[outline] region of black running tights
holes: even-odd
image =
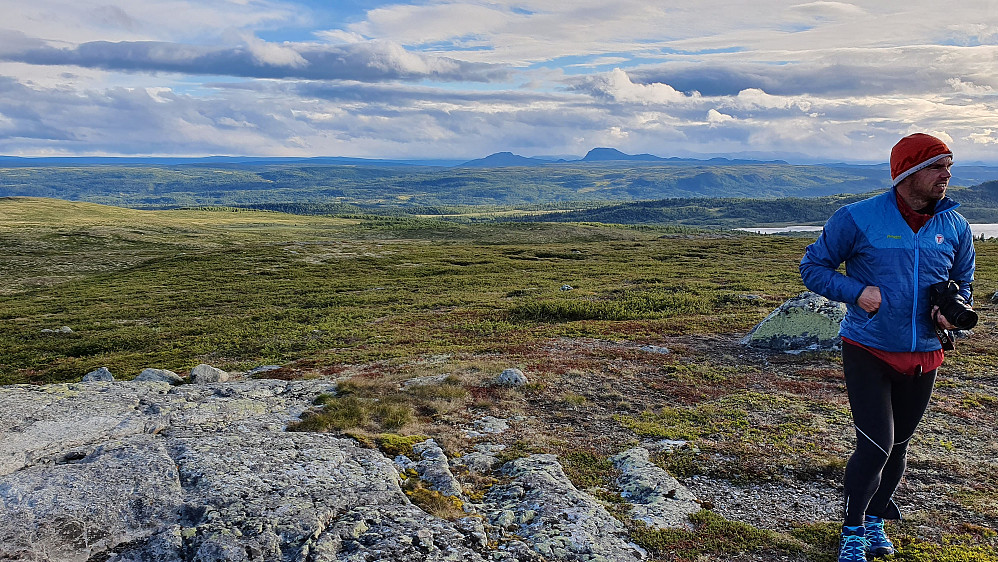
[[[936,374],[935,370],[916,376],[912,376],[897,372],[886,363],[859,346],[843,343],[843,367],[851,410],[857,434],[857,447],[847,463],[844,482],[846,498],[844,525],[862,526],[866,514],[892,519],[900,519],[900,513],[892,498],[905,470],[908,444],[927,407],[932,391]]]

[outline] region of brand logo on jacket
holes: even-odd
[[[936,234],[935,236],[935,240],[937,244],[942,244],[945,240],[944,236],[941,234]]]

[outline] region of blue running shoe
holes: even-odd
[[[869,552],[874,557],[884,557],[892,554],[896,551],[893,544],[887,537],[884,530],[884,520],[879,517],[867,515],[865,518],[865,537],[869,544]]]
[[[863,526],[844,526],[842,532],[838,562],[867,562],[867,552],[869,544],[865,536],[865,530]]]

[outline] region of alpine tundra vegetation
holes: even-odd
[[[473,224],[414,217],[325,217],[230,209],[145,211],[44,199],[0,198],[0,376],[4,445],[0,475],[0,559],[133,560],[159,552],[163,559],[336,559],[350,556],[395,559],[754,561],[831,561],[837,539],[843,460],[853,437],[837,352],[820,350],[792,353],[742,344],[755,325],[803,290],[796,265],[811,236],[772,236],[686,227],[526,222]],[[998,289],[998,241],[978,240],[977,306],[982,322],[948,357],[923,429],[911,446],[909,473],[897,497],[906,519],[892,530],[898,550],[891,560],[937,562],[998,561],[998,448],[991,436],[998,418],[997,340],[991,295]],[[180,374],[180,383],[132,381],[150,367]],[[666,524],[658,507],[682,502],[689,509],[679,523]],[[135,491],[100,505],[83,501],[106,488]],[[77,499],[46,502],[53,485]],[[515,367],[523,378],[501,385],[499,375]]]

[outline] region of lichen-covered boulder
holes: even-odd
[[[846,304],[834,301],[811,292],[804,292],[781,305],[754,328],[741,342],[746,345],[783,351],[818,350],[836,349],[840,347],[839,326],[846,313]]]
[[[520,369],[514,368],[507,368],[496,378],[496,383],[500,385],[518,387],[526,385],[528,381],[526,376]]]

